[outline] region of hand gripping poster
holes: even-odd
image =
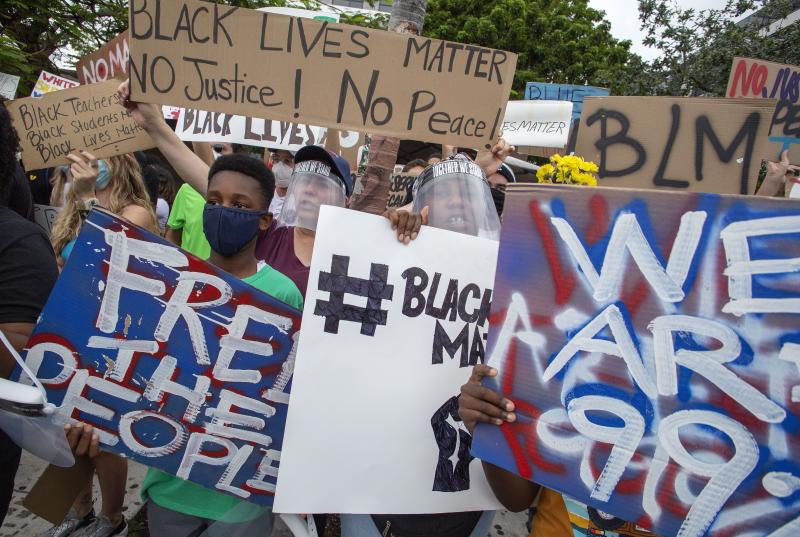
[[[458,415],[457,396],[476,362],[483,360],[498,242],[428,227],[409,246],[398,242],[386,218],[324,205],[320,215],[303,318],[303,336],[299,345],[275,507],[276,512],[303,513],[442,513],[500,508],[484,477],[480,461],[468,454],[471,438]]]
[[[103,211],[94,210],[84,224],[73,251],[43,311],[28,345],[25,362],[46,388],[48,399],[65,418],[91,424],[99,435],[102,448],[197,483],[260,505],[272,505],[281,451],[300,317],[300,312],[148,232]]]
[[[667,537],[787,537],[800,535],[800,419],[800,205],[790,200],[741,196],[541,185],[509,189],[493,299],[487,363],[499,371],[486,385],[505,394],[516,406],[516,422],[499,426],[477,426],[472,454],[589,505],[591,513]]]

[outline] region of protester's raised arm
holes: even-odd
[[[209,167],[213,164],[214,160],[214,155],[212,147],[210,143],[206,142],[202,142],[194,141],[192,145],[193,152]]]
[[[153,104],[139,103],[130,100],[130,92],[129,81],[124,81],[117,90],[120,101],[130,113],[136,123],[144,129],[153,139],[161,152],[182,179],[205,197],[207,188],[207,180],[209,165],[196,155],[187,147],[183,143],[166,123],[159,107]]]

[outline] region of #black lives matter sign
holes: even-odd
[[[496,136],[503,117],[516,66],[516,55],[503,51],[421,37],[194,1],[131,0],[129,13],[131,93],[135,100],[316,125],[473,147],[488,146]]]
[[[427,513],[495,509],[499,506],[485,480],[480,463],[469,454],[471,438],[458,417],[456,395],[471,373],[472,365],[483,360],[498,242],[428,227],[409,246],[399,243],[385,218],[327,206],[321,212],[303,319],[303,335],[299,343],[275,508],[278,512]]]

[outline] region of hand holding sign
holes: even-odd
[[[73,190],[79,199],[94,195],[95,189],[95,183],[99,174],[99,169],[98,162],[95,156],[88,152],[82,150],[78,153],[72,153],[66,156],[71,161],[70,170],[72,177],[72,186]]]
[[[161,123],[163,123],[163,115],[160,107],[153,104],[133,101],[131,98],[130,85],[129,79],[120,84],[117,93],[120,101],[137,124],[148,132]]]
[[[498,374],[496,369],[483,364],[476,364],[473,368],[469,381],[461,387],[461,394],[459,398],[459,414],[469,432],[473,433],[474,429],[478,422],[500,425],[505,421],[511,423],[516,420],[514,402],[504,398],[501,394],[483,386],[481,382],[484,377],[494,377]]]
[[[428,221],[429,207],[425,206],[422,210],[420,214],[414,214],[408,211],[391,208],[384,213],[384,217],[390,220],[392,229],[397,232],[397,240],[408,245],[410,241],[416,239],[422,225],[427,225]]]

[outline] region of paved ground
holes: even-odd
[[[32,514],[22,506],[23,499],[46,466],[40,460],[23,452],[22,462],[16,478],[15,493],[7,517],[0,531],[0,537],[32,537],[51,526],[48,522]],[[131,520],[142,506],[139,496],[139,488],[147,468],[137,463],[130,462],[129,467],[125,514]],[[528,534],[525,528],[525,519],[523,515],[500,512],[495,519],[492,530],[489,535],[493,537],[522,537]],[[271,537],[292,537],[291,533],[282,523],[278,522]],[[130,537],[145,537],[146,533],[132,524]],[[95,484],[95,495],[99,497],[99,487]],[[97,498],[96,509],[100,510]]]

